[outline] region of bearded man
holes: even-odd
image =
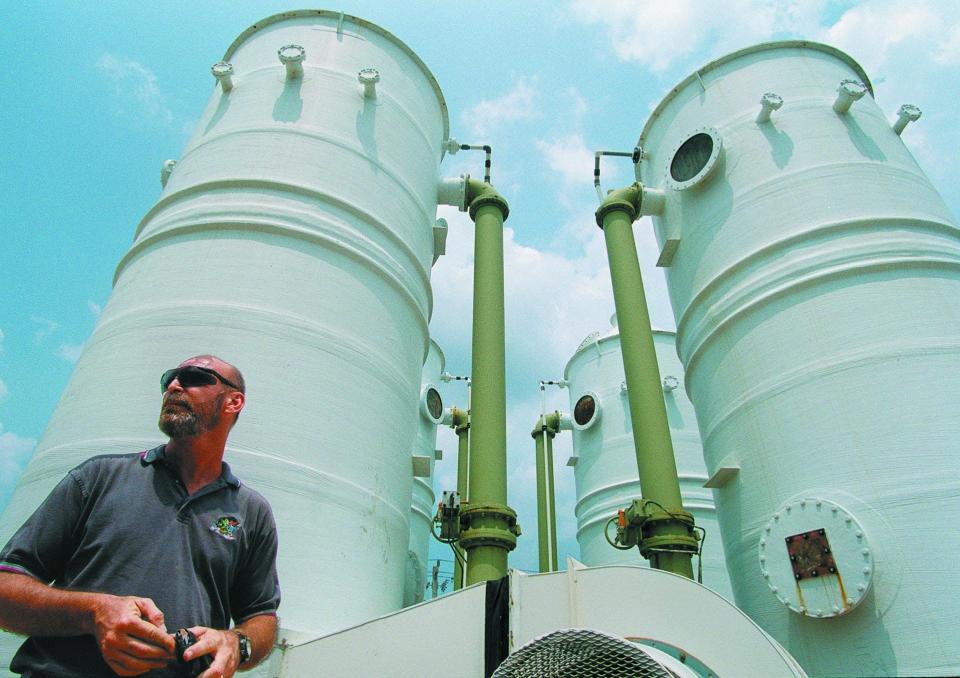
[[[161,376],[163,399],[159,425],[170,441],[141,453],[97,456],[72,469],[0,552],[0,628],[29,636],[13,659],[10,669],[25,676],[92,677],[119,675],[181,676],[194,675],[186,662],[209,662],[201,678],[228,677],[261,661],[274,646],[280,595],[276,569],[277,537],[273,515],[265,498],[239,482],[223,459],[227,437],[245,404],[245,380],[238,369],[213,355],[192,357]],[[188,629],[196,641],[184,651],[167,630]]]

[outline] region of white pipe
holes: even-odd
[[[470,176],[465,174],[458,177],[452,177],[442,178],[439,183],[437,189],[437,202],[442,205],[456,206],[463,213],[467,208],[466,204],[467,184]]]
[[[642,188],[642,194],[640,204],[639,216],[648,215],[658,215],[662,214],[665,204],[665,192],[661,189],[655,189],[644,185]]]
[[[282,47],[278,50],[278,57],[281,63],[285,66],[287,79],[291,80],[303,77],[303,70],[302,63],[305,58],[305,50],[302,46],[294,44],[290,44]]]
[[[865,85],[858,81],[850,79],[843,79],[837,89],[838,95],[833,105],[833,110],[840,114],[845,114],[850,108],[853,102],[857,101],[863,97],[866,93],[867,89]]]
[[[756,119],[756,122],[762,124],[770,121],[772,111],[779,110],[784,102],[781,96],[771,92],[766,92],[761,99],[761,110]]]
[[[893,127],[894,132],[899,136],[908,124],[917,120],[921,117],[922,112],[917,106],[910,104],[903,104],[898,111],[898,118]]]
[[[221,61],[214,64],[211,68],[212,73],[219,83],[223,92],[229,92],[233,87],[232,79],[233,71],[232,63]]]
[[[359,71],[358,76],[358,80],[363,86],[363,96],[368,99],[375,99],[377,95],[376,92],[376,85],[380,80],[380,74],[376,69],[368,67]]]

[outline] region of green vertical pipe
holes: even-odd
[[[470,426],[468,413],[463,413],[464,420],[454,428],[458,437],[458,462],[457,491],[463,503],[467,498],[467,486],[469,455],[469,434]],[[464,586],[464,572],[460,560],[455,557],[454,570],[454,590],[458,590]],[[458,545],[454,545],[455,550],[461,551]]]
[[[545,456],[545,447],[544,440],[547,436],[545,425],[541,416],[531,434],[535,441],[535,456],[537,487],[538,546],[539,560],[539,572],[543,573],[553,571],[552,566],[551,537],[553,533],[551,526],[550,504],[547,466]]]
[[[470,214],[475,223],[472,365],[471,369],[472,389],[469,473],[469,508],[484,506],[507,506],[504,304],[503,227],[508,210],[506,202],[494,190],[492,186],[471,180],[467,185],[471,199]],[[506,575],[508,548],[494,539],[474,543],[464,540],[467,556],[467,585],[488,580],[497,580]],[[470,527],[478,534],[482,532],[509,532],[506,517],[492,512],[471,516]]]
[[[558,561],[556,527],[557,523],[556,518],[555,488],[554,481],[553,452],[553,439],[555,435],[554,431],[548,429],[546,440],[547,488],[548,495],[550,535],[550,571],[558,571]]]
[[[682,500],[651,327],[632,227],[637,214],[642,187],[636,184],[629,188],[611,192],[596,213],[604,232],[614,296],[642,496],[646,500],[655,501],[667,510],[682,509]],[[657,553],[651,561],[653,567],[693,578],[691,553]],[[664,524],[655,535],[676,533],[677,525]]]

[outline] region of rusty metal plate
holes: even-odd
[[[785,541],[793,570],[794,578],[798,581],[815,578],[837,573],[837,568],[829,542],[824,527],[806,532],[785,537]]]

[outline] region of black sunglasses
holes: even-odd
[[[240,387],[225,378],[215,370],[198,366],[189,365],[171,369],[164,372],[161,378],[161,391],[165,392],[174,379],[178,380],[181,386],[186,388],[216,384],[218,381],[239,391]]]

